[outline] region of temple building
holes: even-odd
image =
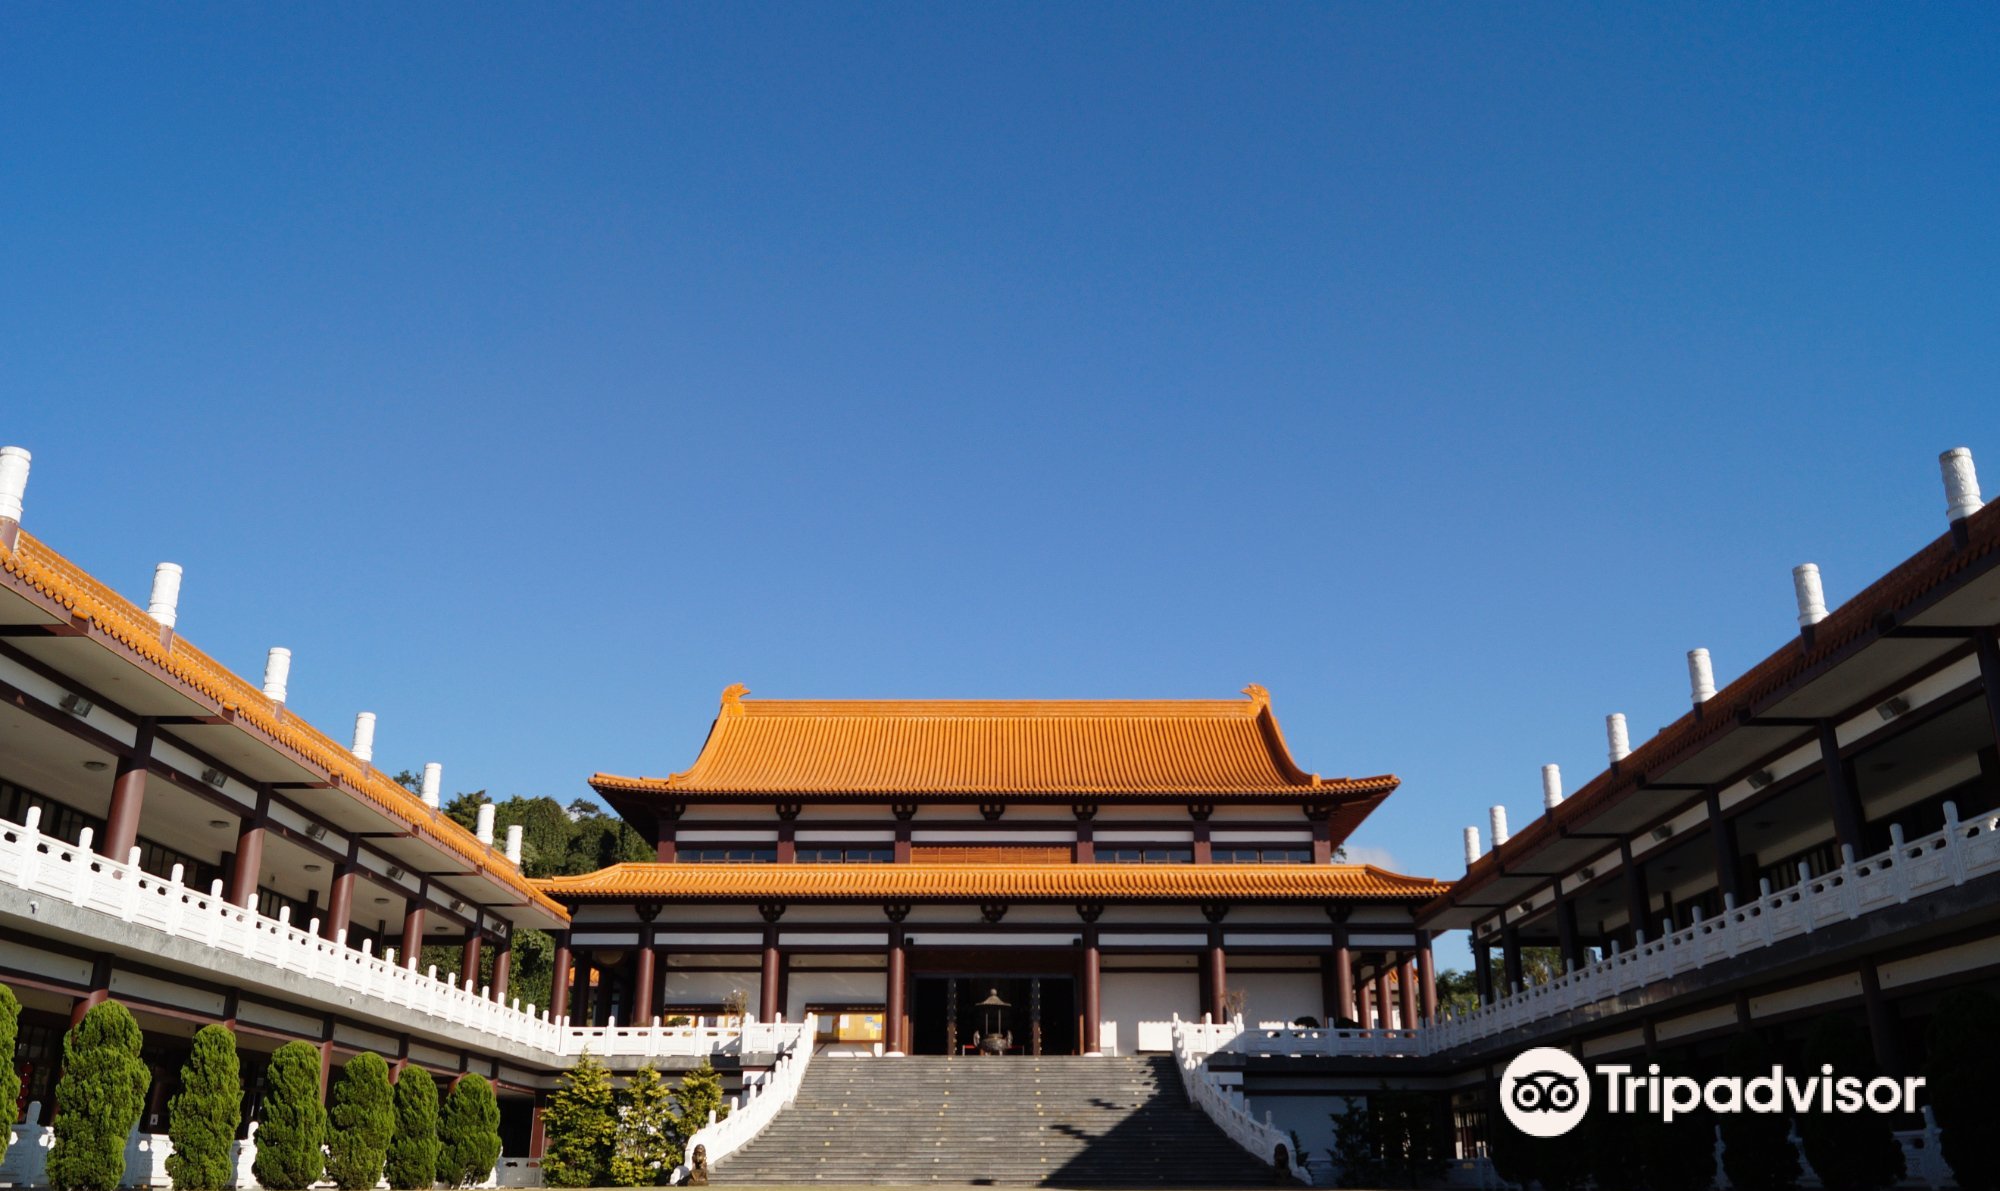
[[[141,1023],[152,1081],[139,1132],[159,1134],[195,1029],[226,1022],[242,1050],[249,1131],[270,1052],[290,1040],[318,1046],[323,1072],[365,1050],[449,1080],[474,1071],[494,1081],[501,1103],[502,1185],[535,1185],[548,1096],[585,1050],[624,1074],[714,1063],[740,1106],[699,1134],[720,1181],[865,1183],[888,1148],[917,1163],[946,1160],[935,1131],[902,1146],[903,1120],[852,1145],[855,1120],[893,1117],[918,1096],[941,1102],[932,1130],[983,1129],[1001,1113],[1027,1143],[952,1154],[938,1181],[1132,1185],[1150,1158],[1182,1185],[1245,1186],[1242,1163],[1294,1172],[1330,1147],[1329,1111],[1387,1088],[1431,1096],[1462,1186],[1492,1186],[1498,1072],[1527,1046],[1712,1073],[1747,1033],[1793,1064],[1826,1017],[1865,1025],[1878,1067],[1899,1078],[1921,1073],[1939,1005],[1961,988],[2000,989],[2000,508],[1984,505],[1965,450],[1943,455],[1944,529],[1902,562],[1831,603],[1816,565],[1793,571],[1794,607],[1774,599],[1776,649],[1725,681],[1705,648],[1687,652],[1687,711],[1641,740],[1618,713],[1605,719],[1606,767],[1571,791],[1545,766],[1535,816],[1510,834],[1504,805],[1466,834],[1466,872],[1449,883],[1343,862],[1342,845],[1399,785],[1397,777],[1323,778],[1294,762],[1264,688],[1215,701],[822,701],[755,699],[733,686],[686,770],[661,778],[594,775],[589,784],[644,840],[653,858],[568,877],[528,877],[519,825],[497,832],[494,804],[447,815],[437,764],[406,783],[375,768],[377,717],[360,711],[344,744],[292,710],[292,653],[273,647],[252,682],[191,644],[179,566],[159,564],[147,599],[133,602],[21,528],[28,454],[0,447],[0,978],[23,1003],[15,1060],[27,1113],[0,1165],[0,1184],[37,1185],[66,1029],[94,1004],[118,999]],[[1950,1186],[1934,1120],[1907,1110],[1895,1123],[1912,1184]],[[1443,1005],[1432,941],[1469,931],[1476,990]],[[132,1185],[164,1186],[163,1146],[134,1139]],[[550,982],[547,1005],[521,1002],[516,944]],[[1171,1144],[1145,1131],[1171,1119]]]
[[[818,1014],[828,1041],[880,1053],[957,1054],[979,1047],[1033,1055],[1164,1050],[1166,1037],[1145,1037],[1140,1023],[1249,1014],[1259,1019],[1414,1023],[1436,1014],[1430,942],[1412,914],[1446,890],[1439,882],[1338,862],[1341,843],[1399,785],[1396,777],[1324,778],[1294,763],[1263,687],[1230,701],[757,701],[733,685],[692,765],[665,779],[595,775],[591,786],[654,844],[657,860],[539,882],[573,919],[557,953],[560,1013],[600,1024],[716,1014],[735,998],[764,1021]]]

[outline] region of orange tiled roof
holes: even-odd
[[[537,882],[544,891],[565,902],[644,899],[726,901],[844,901],[989,899],[1064,902],[1078,900],[1171,901],[1267,901],[1390,900],[1423,902],[1447,890],[1444,882],[1396,874],[1368,865],[1188,865],[1068,864],[1036,865],[898,864],[699,864],[625,863],[584,875],[549,878]]]
[[[73,622],[84,622],[143,662],[215,703],[227,714],[251,726],[309,764],[333,775],[343,788],[363,798],[451,850],[478,869],[492,873],[558,916],[565,912],[471,832],[388,777],[358,761],[352,753],[291,712],[283,710],[253,685],[217,662],[176,634],[168,645],[161,645],[160,625],[125,598],[23,530],[12,553],[0,548],[0,569],[68,611]]]
[[[599,773],[590,780],[601,793],[712,796],[1047,796],[1064,800],[1123,795],[1208,798],[1255,797],[1332,801],[1385,796],[1400,784],[1394,776],[1325,779],[1294,764],[1262,687],[1248,687],[1246,701],[877,701],[743,700],[744,687],[725,690],[720,714],[692,768],[665,778],[632,778]]]

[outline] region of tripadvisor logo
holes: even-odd
[[[1917,1111],[1917,1093],[1925,1084],[1923,1077],[1862,1079],[1854,1076],[1837,1077],[1831,1065],[1823,1065],[1817,1074],[1795,1079],[1774,1065],[1768,1075],[1747,1078],[1725,1075],[1704,1081],[1682,1076],[1663,1076],[1657,1064],[1648,1065],[1641,1075],[1625,1064],[1599,1064],[1593,1069],[1601,1081],[1605,1111],[1614,1113],[1658,1115],[1666,1122],[1702,1109],[1723,1115],[1742,1112],[1803,1114],[1910,1113]],[[1520,1131],[1540,1139],[1565,1135],[1582,1120],[1592,1101],[1591,1073],[1572,1055],[1557,1048],[1540,1047],[1523,1052],[1508,1065],[1501,1080],[1500,1098],[1505,1117]]]

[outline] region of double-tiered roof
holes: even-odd
[[[1397,777],[1323,778],[1296,765],[1286,746],[1264,687],[1250,686],[1245,700],[747,700],[740,684],[724,692],[721,709],[699,756],[688,770],[663,778],[594,775],[591,786],[621,811],[649,812],[662,803],[796,801],[1099,803],[1292,803],[1330,814],[1336,845],[1399,785]]]

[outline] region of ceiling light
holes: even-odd
[[[77,694],[71,693],[64,696],[60,701],[59,706],[64,710],[78,717],[86,717],[93,709],[93,704],[87,699]]]
[[[317,872],[322,871],[323,865],[316,863],[308,863],[303,866],[305,872]]]
[[[391,900],[387,897],[383,896],[376,896],[373,900],[375,904],[381,905],[386,904]]]
[[[228,820],[220,819],[213,819],[208,822],[209,827],[213,829],[223,829],[229,826]]]
[[[86,770],[93,772],[101,772],[109,768],[108,762],[101,760],[91,760],[81,763]]]

